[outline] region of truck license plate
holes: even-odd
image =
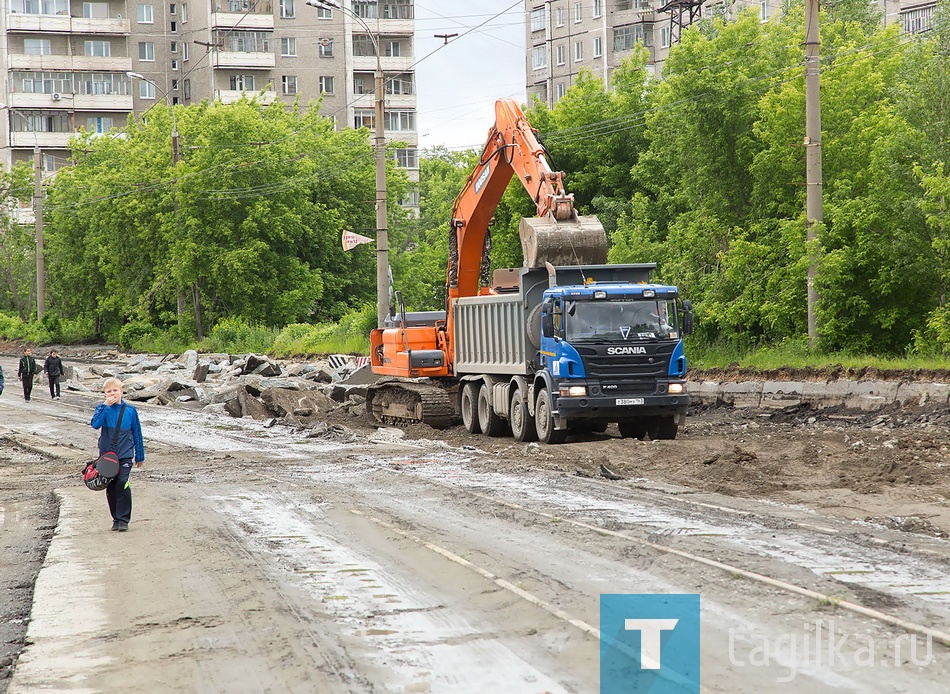
[[[644,398],[619,398],[615,400],[617,406],[644,405]]]

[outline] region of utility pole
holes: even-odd
[[[35,226],[36,261],[36,280],[37,318],[42,319],[45,313],[45,272],[43,226],[42,203],[42,160],[40,147],[36,146],[34,150],[34,169],[35,181],[33,202],[34,204]]]
[[[821,147],[819,25],[818,20],[819,0],[806,0],[805,9],[806,32],[805,37],[805,88],[806,118],[804,143],[806,155],[806,238],[809,260],[807,275],[807,324],[809,345],[813,347],[817,339],[816,318],[817,291],[815,284],[817,273],[816,242],[823,219],[823,201]]]

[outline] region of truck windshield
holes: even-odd
[[[598,341],[678,339],[679,335],[675,302],[664,300],[621,300],[617,301],[586,301],[566,302],[565,339],[570,342]]]

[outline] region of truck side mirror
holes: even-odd
[[[692,332],[694,319],[692,309],[692,302],[686,299],[683,303],[682,326],[684,335],[688,335]]]
[[[541,329],[543,337],[547,337],[549,338],[554,336],[554,331],[553,316],[548,313],[543,313],[541,319]]]

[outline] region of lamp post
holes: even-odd
[[[377,233],[376,238],[377,260],[377,309],[378,327],[382,328],[389,313],[388,208],[385,157],[385,107],[384,74],[381,62],[379,41],[377,36],[360,16],[336,0],[307,0],[306,4],[314,7],[326,9],[337,9],[348,14],[364,28],[374,47],[376,58],[375,87],[375,141],[376,221]]]
[[[173,165],[177,165],[179,158],[179,134],[177,130],[175,107],[168,98],[167,92],[163,97],[171,110],[172,116],[172,130],[171,134],[172,154],[172,159]],[[161,89],[155,82],[136,72],[128,71],[125,73],[129,78],[138,79],[152,85],[157,92]]]
[[[33,133],[34,139],[33,157],[34,169],[34,188],[33,203],[35,226],[37,318],[42,319],[45,314],[45,260],[43,226],[42,191],[42,159],[35,127],[25,116],[14,109],[8,108],[6,104],[0,103],[0,109],[7,109],[13,114],[20,117]]]

